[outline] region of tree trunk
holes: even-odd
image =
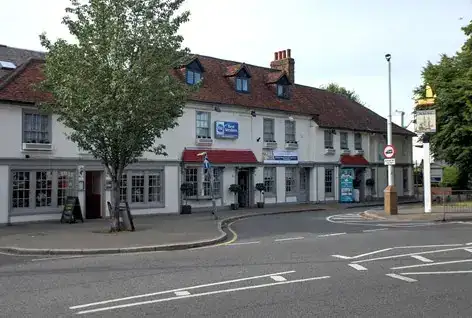
[[[112,176],[112,189],[111,194],[112,208],[111,223],[111,227],[110,232],[117,232],[121,230],[121,226],[119,220],[120,215],[119,208],[120,199],[119,190],[119,180],[117,180],[116,176]]]

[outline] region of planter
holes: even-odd
[[[264,208],[264,202],[257,202],[257,208]]]
[[[191,214],[191,206],[189,205],[182,205],[181,208],[181,214]]]
[[[233,203],[231,205],[231,210],[237,210],[239,208],[239,204]]]

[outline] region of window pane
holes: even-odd
[[[209,113],[205,112],[197,112],[196,115],[196,128],[197,138],[210,138],[211,134],[210,133],[210,117]]]
[[[348,133],[344,132],[343,131],[340,135],[340,148],[343,149],[348,149]]]
[[[48,207],[52,205],[52,171],[36,171],[36,188],[35,195],[36,207],[43,207],[48,206]]]
[[[242,79],[238,78],[236,80],[236,89],[239,91],[243,90],[242,89]]]
[[[194,84],[196,84],[200,82],[201,80],[201,73],[193,71],[195,72],[193,72],[194,76]]]
[[[296,182],[295,184],[296,178],[296,168],[285,168],[285,184],[286,192],[288,193],[295,192],[296,190]]]
[[[58,171],[57,188],[58,188],[57,197],[57,205],[62,206],[65,204],[67,196],[76,196],[75,178],[76,174],[75,171]]]
[[[274,167],[264,167],[263,173],[265,190],[266,193],[276,194],[275,178],[276,172],[276,168]]]
[[[248,91],[248,80],[246,79],[242,79],[242,90],[246,92]]]
[[[186,168],[185,171],[185,179],[184,177],[185,183],[188,183],[192,185],[192,190],[188,192],[190,193],[187,195],[192,196],[197,196],[198,188],[198,169],[196,168]]]
[[[331,132],[329,131],[324,131],[324,142],[325,148],[333,148],[333,136]]]
[[[186,79],[188,84],[194,84],[195,79],[194,74],[194,72],[190,70],[187,70],[186,75]]]
[[[263,123],[263,129],[264,141],[267,142],[274,141],[274,119],[264,118]]]
[[[144,202],[144,181],[145,181],[143,172],[139,174],[134,174],[132,175],[131,184],[132,182],[131,188],[131,192],[132,198],[131,202],[135,203],[140,202]]]
[[[148,176],[148,186],[149,184],[148,193],[148,202],[162,202],[162,172],[155,172],[157,173],[153,173]]]
[[[12,208],[26,208],[30,207],[30,172],[26,171],[14,171],[12,174],[13,187],[12,188]]]
[[[285,120],[285,141],[288,142],[292,142],[296,141],[295,128],[295,123],[296,122],[287,120],[286,122]]]
[[[355,149],[358,150],[362,150],[362,137],[360,133],[355,133]]]
[[[328,195],[332,195],[333,193],[333,177],[334,171],[335,170],[326,168],[325,171],[325,194]]]
[[[23,142],[30,143],[50,143],[49,132],[49,116],[41,114],[32,114],[25,113],[23,116]]]

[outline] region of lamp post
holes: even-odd
[[[391,162],[387,165],[388,173],[388,185],[384,191],[384,209],[387,214],[397,214],[398,210],[397,203],[397,194],[396,189],[394,183],[394,166]],[[391,80],[391,54],[386,54],[385,58],[388,64],[388,85],[389,107],[389,111],[387,121],[387,146],[393,146],[392,125],[392,103]]]
[[[210,183],[210,189],[212,205],[212,214],[215,220],[219,219],[218,218],[217,215],[217,211],[216,202],[214,194],[214,176],[213,169],[214,169],[211,165],[210,160],[209,162],[208,156],[206,152],[202,152],[202,153],[197,154],[197,156],[203,156],[203,167],[205,171],[206,169],[206,175],[208,176]]]

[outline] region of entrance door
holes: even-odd
[[[250,202],[249,193],[249,171],[247,170],[240,170],[238,173],[238,185],[240,185],[242,189],[242,191],[238,194],[238,198],[239,206],[242,207],[248,207]]]
[[[101,181],[102,173],[101,171],[87,171],[85,179],[86,179],[86,185],[85,189],[86,195],[86,199],[85,206],[86,210],[85,217],[88,219],[96,219],[102,217],[101,212],[102,201],[101,194],[102,185]]]
[[[308,168],[300,168],[300,173],[299,178],[300,182],[299,187],[299,196],[298,201],[301,202],[309,202],[309,177],[310,169]]]

